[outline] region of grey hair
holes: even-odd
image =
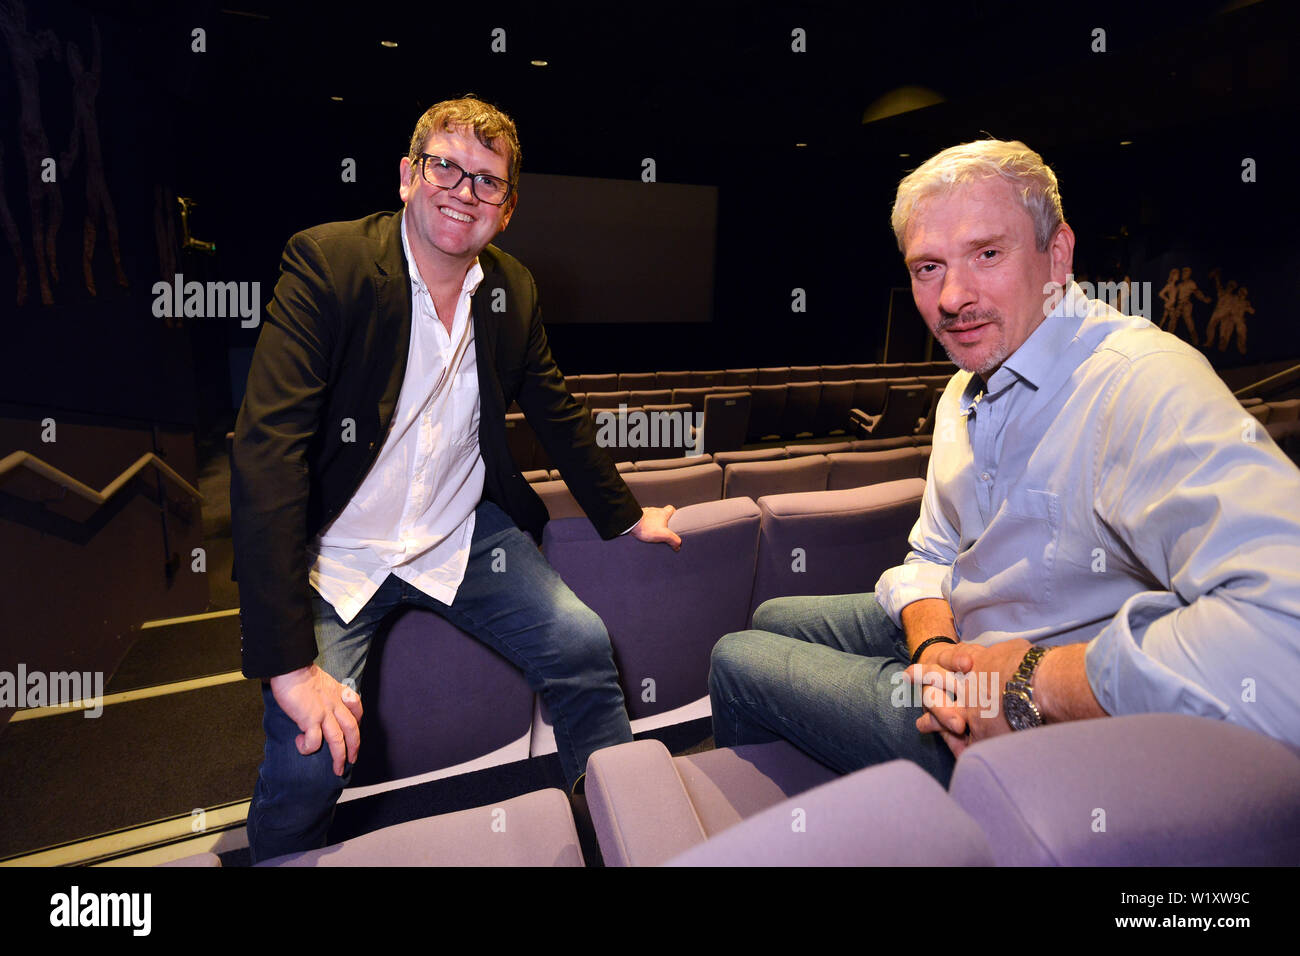
[[[900,182],[891,216],[891,223],[900,251],[903,251],[905,231],[917,204],[933,195],[969,182],[998,175],[1012,185],[1033,222],[1038,252],[1044,252],[1064,219],[1056,174],[1043,161],[1041,156],[1022,142],[986,139],[953,146],[938,153],[909,174]]]

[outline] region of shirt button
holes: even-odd
[[[986,482],[991,480],[990,474],[987,472],[981,473],[981,479]]]

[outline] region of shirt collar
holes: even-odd
[[[1067,352],[1089,310],[1089,301],[1077,283],[1071,282],[1064,290],[1060,300],[1048,315],[1013,354],[1007,358],[989,380],[990,392],[996,392],[1013,383],[1013,374],[1036,390],[1049,380],[1050,372]]]
[[[421,275],[410,248],[407,232],[407,225],[406,218],[403,214],[400,228],[403,251],[406,259],[414,293],[418,295],[422,293],[428,294],[428,288]],[[477,255],[467,272],[462,287],[462,293],[468,292],[472,295],[485,276],[479,259]]]

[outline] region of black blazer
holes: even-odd
[[[259,336],[235,430],[231,482],[232,528],[241,604],[243,673],[250,678],[267,678],[310,664],[316,656],[307,545],[348,503],[371,466],[389,429],[406,368],[412,316],[410,278],[400,236],[401,212],[376,214],[357,221],[324,224],[294,235],[285,246],[279,278]],[[637,522],[642,511],[606,453],[597,444],[590,414],[571,398],[549,349],[532,276],[516,259],[490,245],[478,256],[485,276],[471,302],[480,391],[479,446],[485,466],[485,495],[539,542],[548,514],[513,462],[506,441],[505,414],[512,401],[518,401],[536,435],[603,539],[616,537]]]

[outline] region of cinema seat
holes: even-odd
[[[653,371],[644,373],[619,373],[617,390],[643,390],[656,388],[656,375]]]
[[[800,867],[883,867],[888,866],[985,867],[993,864],[988,838],[932,777],[911,761],[897,760],[864,769],[800,794],[766,810],[667,861],[670,867],[744,867],[765,866]]]
[[[586,520],[551,521],[543,533],[543,553],[572,590],[607,624],[631,719],[646,718],[706,699],[710,653],[719,636],[747,625],[759,526],[759,508],[748,498],[709,502],[680,508],[670,519],[669,527],[684,539],[681,551],[622,537],[604,542]]]
[[[753,442],[779,437],[785,405],[788,386],[784,384],[764,385],[760,384],[750,387],[751,403],[747,440]]]
[[[671,504],[679,508],[698,503],[717,501],[722,495],[723,470],[717,464],[706,463],[669,470],[649,470],[624,473],[622,477],[637,500],[644,507],[662,507]]]
[[[821,595],[871,592],[881,573],[900,563],[908,551],[907,537],[917,517],[925,485],[922,479],[911,478],[854,489],[765,496],[757,500],[762,518],[751,608],[771,598],[793,595]]]
[[[992,860],[983,835],[934,780],[913,764],[900,760],[841,777],[783,741],[725,749],[673,758],[660,742],[646,739],[596,752],[589,763],[586,789],[588,805],[604,861],[608,866],[699,865],[988,865]]]
[[[852,411],[852,419],[862,438],[883,438],[913,435],[916,431],[918,423],[925,413],[929,390],[925,385],[891,385],[887,391],[884,409],[879,416],[866,415],[856,408]]]
[[[712,456],[706,453],[696,456],[677,455],[677,457],[665,458],[646,459],[636,462],[634,470],[639,472],[658,471],[691,467],[712,463]]]
[[[352,775],[350,789],[426,774],[470,763],[498,752],[502,762],[526,757],[531,724],[533,694],[520,671],[503,657],[429,610],[411,608],[398,612],[389,627],[380,630],[371,643],[359,691],[365,706],[364,744]]]
[[[791,383],[821,382],[821,366],[792,366],[789,370],[789,376],[787,381]]]
[[[1286,745],[1245,727],[1213,719],[1176,714],[1144,714],[1055,724],[987,739],[966,751],[958,762],[949,788],[953,797],[988,835],[997,865],[1136,866],[1295,866],[1300,864],[1300,756]]]
[[[756,384],[760,386],[769,385],[784,385],[788,383],[790,371],[789,367],[759,367],[757,371],[757,377]]]
[[[500,866],[545,867],[584,865],[575,824],[567,797],[559,789],[545,789],[486,806],[405,822],[316,850],[283,856],[257,864],[264,867],[331,867]]]
[[[761,495],[825,490],[827,477],[829,473],[829,463],[824,456],[812,455],[798,458],[773,461],[745,462],[729,465],[725,470],[722,498],[748,497],[757,500]]]
[[[822,386],[820,382],[789,383],[779,433],[786,438],[796,438],[813,437],[817,432],[817,414]]]
[[[713,455],[714,462],[724,467],[740,462],[781,460],[789,457],[787,449],[783,446],[774,446],[769,448],[718,452]]]
[[[827,483],[827,490],[839,490],[860,487],[910,478],[924,478],[929,455],[928,450],[914,446],[895,449],[871,452],[829,453],[830,471]]]
[[[749,422],[752,399],[747,390],[733,393],[705,395],[703,411],[703,452],[713,452],[739,449],[744,442]]]
[[[851,428],[850,416],[855,394],[855,384],[851,382],[822,383],[818,406],[813,427],[814,434],[827,436],[844,434]]]
[[[725,369],[724,383],[729,386],[749,386],[757,384],[757,367],[752,368]]]

